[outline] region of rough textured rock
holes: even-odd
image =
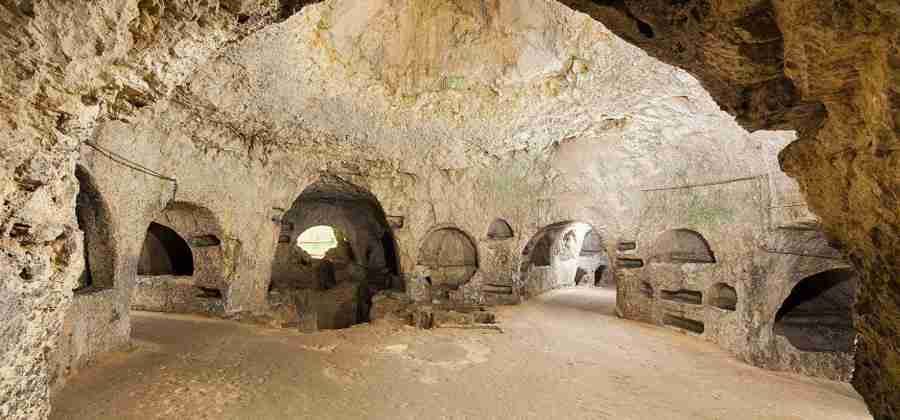
[[[219,10],[216,2],[146,1],[126,0],[87,4],[83,2],[4,1],[0,7],[0,23],[5,27],[0,37],[0,47],[4,52],[0,67],[0,147],[2,151],[0,227],[2,282],[0,297],[4,307],[0,354],[4,360],[0,385],[0,416],[7,418],[43,418],[48,412],[48,359],[63,328],[62,319],[70,305],[72,293],[83,267],[80,234],[75,226],[74,203],[77,186],[73,171],[79,144],[90,137],[100,122],[111,119],[128,120],[139,109],[165,96],[190,75],[195,67],[215,54],[220,47],[246,33],[252,25],[237,27],[234,16]],[[128,336],[128,310],[118,312],[123,323],[111,337]],[[253,21],[259,24],[266,20],[261,6]],[[100,340],[120,344],[119,340],[106,338]]]
[[[900,315],[900,215],[898,199],[900,188],[900,166],[897,161],[900,129],[900,8],[894,1],[686,1],[626,0],[615,2],[566,0],[562,1],[604,22],[610,29],[664,61],[684,68],[699,78],[717,102],[750,129],[792,128],[798,130],[798,139],[780,154],[783,170],[798,180],[812,209],[862,273],[856,325],[861,334],[854,384],[866,399],[877,418],[900,418]]]
[[[456,292],[460,300],[484,301],[483,285],[512,286],[519,270],[517,254],[537,231],[557,221],[582,220],[602,232],[609,243],[638,236],[642,189],[760,174],[760,161],[772,155],[771,132],[750,136],[719,110],[713,98],[747,128],[797,128],[799,139],[782,153],[782,167],[797,179],[830,238],[837,238],[863,273],[857,327],[862,333],[855,382],[879,418],[898,417],[898,251],[897,79],[897,7],[885,2],[681,1],[565,2],[589,14],[655,57],[689,70],[701,80],[709,94],[689,74],[663,64],[624,42],[598,23],[553,1],[331,1],[306,7],[306,1],[113,1],[103,3],[6,1],[1,6],[0,143],[3,153],[0,218],[0,300],[2,304],[0,417],[35,418],[46,417],[49,371],[88,361],[90,355],[127,342],[129,302],[144,233],[174,200],[204,207],[218,218],[223,236],[234,243],[234,270],[223,294],[227,313],[264,311],[283,214],[303,190],[327,173],[357,185],[376,196],[387,215],[403,217],[406,223],[394,230],[402,273],[413,273],[425,235],[437,226],[451,225],[474,238],[480,271]],[[92,175],[109,208],[117,241],[113,305],[96,314],[120,313],[108,332],[92,322],[73,322],[73,337],[98,337],[57,343],[84,261],[75,215],[76,160]],[[515,237],[499,242],[483,235],[498,216],[514,227]],[[91,309],[71,310],[73,321]],[[74,353],[71,345],[96,342]]]
[[[849,382],[853,372],[853,335],[846,339],[846,348],[808,348],[788,341],[778,327],[778,315],[782,308],[789,309],[788,297],[802,281],[822,272],[848,267],[849,263],[830,245],[816,225],[806,226],[807,214],[794,200],[789,208],[782,199],[797,195],[797,186],[773,167],[768,174],[704,185],[678,185],[645,192],[635,249],[618,253],[621,257],[640,258],[645,265],[633,268],[618,266],[615,277],[618,287],[618,308],[625,317],[667,326],[717,343],[741,359],[759,366]],[[805,313],[801,321],[822,324],[822,331],[809,330],[804,335],[816,340],[834,340],[826,326],[841,324],[846,331],[852,321],[853,293],[849,293],[842,311],[832,307]],[[721,304],[719,290],[730,288],[732,301]],[[791,209],[795,214],[783,214],[783,209]]]

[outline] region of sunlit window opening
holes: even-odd
[[[313,258],[318,259],[324,258],[325,254],[331,249],[337,247],[338,242],[333,228],[328,226],[321,225],[312,227],[300,234],[297,241],[297,245],[306,252]]]

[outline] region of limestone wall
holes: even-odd
[[[2,308],[0,417],[46,418],[48,382],[127,342],[130,299],[137,280],[136,268],[147,226],[176,201],[207,208],[218,221],[232,259],[222,276],[224,312],[258,311],[264,307],[283,214],[303,190],[324,174],[338,176],[373,193],[388,215],[404,217],[404,226],[393,229],[403,273],[413,272],[422,240],[435,226],[452,225],[474,238],[480,270],[459,291],[467,301],[487,300],[481,289],[493,283],[511,284],[518,278],[521,249],[543,227],[562,220],[580,220],[603,232],[608,244],[639,237],[640,247],[666,228],[682,227],[700,230],[715,250],[719,266],[686,265],[658,273],[667,286],[707,287],[717,277],[736,287],[739,299],[750,290],[765,290],[777,302],[789,287],[757,287],[768,278],[753,267],[783,265],[777,273],[795,272],[807,260],[767,262],[750,250],[766,240],[755,203],[767,202],[745,183],[672,199],[682,211],[643,215],[666,194],[642,194],[641,189],[687,182],[699,183],[760,174],[761,159],[777,152],[759,139],[783,136],[765,132],[751,137],[725,114],[691,75],[659,62],[613,35],[602,25],[555,2],[529,0],[453,6],[448,2],[334,0],[309,7],[285,20],[275,19],[275,2],[144,2],[120,0],[105,2],[21,2],[2,8],[3,82],[0,89],[1,195],[0,222],[0,301]],[[868,296],[895,271],[896,235],[878,220],[896,220],[889,201],[872,200],[872,188],[857,193],[854,229],[840,224],[849,211],[832,203],[846,202],[852,183],[833,182],[826,165],[808,165],[813,135],[790,152],[793,172],[803,176],[807,194],[821,192],[816,207],[846,242],[852,238],[859,265],[873,269]],[[114,284],[95,295],[72,295],[84,264],[82,238],[75,220],[76,161],[91,173],[109,209],[115,253]],[[734,314],[701,311],[711,331],[733,325],[766,331],[765,316],[750,319],[740,301]],[[866,155],[882,197],[890,197],[889,138],[879,134],[878,153]],[[515,237],[499,242],[483,234],[498,216],[512,225]],[[638,302],[646,291],[641,282],[627,282],[619,287],[620,300]],[[745,104],[754,112],[767,103],[781,103],[731,95],[722,103]],[[638,304],[629,313],[638,318],[660,319],[653,305]],[[718,333],[725,347],[740,353],[748,348],[739,337]],[[865,68],[875,85],[890,73],[873,64]],[[887,100],[872,102],[860,96],[856,103],[873,104],[883,125]],[[777,211],[789,226],[800,216],[786,206]],[[832,124],[823,138],[843,139],[841,125]],[[863,114],[833,102],[834,115]],[[896,345],[869,342],[872,355]],[[785,350],[765,360],[790,361]],[[848,141],[835,142],[828,150],[837,154]],[[759,115],[811,115],[816,113],[770,112]],[[805,13],[782,5],[790,17]],[[855,172],[843,165],[837,178]],[[749,271],[754,284],[741,286]],[[816,73],[808,80],[833,80]],[[784,128],[782,120],[765,126]]]
[[[350,70],[346,60],[357,62],[359,51],[318,44],[325,24],[342,15],[334,12],[352,4],[338,2],[316,6],[238,42],[200,68],[174,94],[173,99],[134,109],[128,120],[103,120],[90,139],[109,156],[83,145],[83,160],[102,186],[119,231],[117,285],[126,296],[135,283],[134,265],[149,221],[157,220],[173,201],[208,209],[220,225],[223,243],[235,244],[223,310],[229,312],[263,310],[283,214],[300,194],[324,173],[339,177],[372,193],[388,215],[404,217],[404,225],[393,230],[403,273],[415,267],[424,237],[437,226],[452,225],[474,239],[480,269],[458,292],[460,299],[476,303],[492,299],[480,290],[490,284],[512,285],[519,273],[519,256],[527,240],[543,227],[558,220],[581,220],[606,233],[609,240],[634,237],[642,186],[657,185],[675,175],[699,179],[747,173],[759,165],[758,150],[750,136],[719,110],[698,84],[684,73],[662,65],[617,39],[591,20],[550,4],[525,14],[537,24],[561,28],[547,37],[541,53],[556,56],[561,66],[533,74],[527,61],[517,61],[521,76],[490,79],[499,68],[463,69],[475,75],[468,84],[415,84],[415,96],[405,99],[391,95],[392,83],[375,72]],[[517,234],[500,242],[485,236],[491,222],[499,216],[507,220]],[[570,274],[546,284],[540,291],[572,283],[578,259],[556,262]],[[118,162],[123,158],[162,176],[150,175]],[[471,111],[471,118],[456,118],[464,105]],[[493,54],[492,48],[478,44],[478,54]],[[495,88],[497,96],[471,95]],[[438,14],[456,20],[455,11],[445,10]],[[489,40],[497,35],[492,28],[482,34]]]
[[[783,215],[770,216],[772,210],[769,175],[708,185],[686,185],[646,192],[636,250],[620,256],[643,259],[643,268],[617,268],[619,309],[625,317],[663,325],[716,343],[744,360],[764,367],[847,381],[853,374],[853,350],[842,352],[811,352],[799,350],[774,331],[776,313],[798,282],[812,274],[848,265],[839,252],[830,247],[820,231],[813,226],[784,225]],[[702,235],[714,258],[706,261],[692,255],[685,258],[660,257],[662,243],[674,229],[683,229]],[[734,307],[723,307],[712,300],[716,290],[722,284],[734,289],[737,299]],[[690,249],[687,236],[676,240],[685,249]],[[849,324],[853,314],[848,310],[840,315]]]

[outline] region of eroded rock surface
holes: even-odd
[[[460,229],[476,240],[479,271],[457,291],[463,301],[482,301],[483,284],[513,284],[521,248],[545,225],[566,220],[586,220],[608,240],[633,238],[638,228],[641,189],[765,174],[772,144],[792,136],[779,133],[746,134],[718,105],[749,129],[798,129],[798,140],[782,153],[782,167],[799,181],[829,235],[839,240],[863,274],[857,328],[862,332],[855,382],[879,418],[898,416],[898,251],[897,78],[897,8],[887,3],[771,2],[563,2],[603,22],[617,34],[664,61],[686,69],[702,81],[646,55],[588,17],[553,1],[337,1],[212,1],[203,2],[119,0],[101,3],[8,1],[0,8],[2,63],[0,95],[0,138],[3,154],[0,219],[0,282],[2,373],[0,417],[45,418],[52,358],[81,366],[97,352],[128,342],[128,305],[146,227],[176,201],[200,205],[218,218],[222,243],[231,244],[228,277],[220,280],[226,313],[264,309],[280,227],[275,222],[306,187],[327,173],[362,187],[377,197],[386,214],[404,217],[405,225],[395,230],[400,266],[406,274],[414,271],[425,235],[438,225]],[[115,284],[103,294],[105,305],[102,316],[77,303],[68,320],[84,330],[73,337],[98,337],[88,349],[55,345],[85,261],[75,215],[76,161],[92,175],[107,203],[117,238]],[[502,216],[516,234],[501,241],[486,236],[490,223]],[[109,334],[92,332],[95,317],[110,320]]]
[[[664,61],[684,68],[699,78],[719,104],[749,129],[792,128],[798,130],[798,139],[781,153],[782,169],[799,181],[814,212],[821,217],[826,230],[840,242],[863,276],[856,325],[861,337],[854,382],[879,418],[900,417],[900,338],[900,267],[900,202],[900,167],[898,163],[900,99],[900,5],[891,1],[693,1],[677,2],[629,0],[613,2],[566,0],[562,1],[604,22],[610,29]]]

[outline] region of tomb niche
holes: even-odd
[[[686,229],[676,229],[667,231],[660,235],[654,243],[650,259],[651,262],[673,263],[715,263],[716,260],[710,247],[704,237],[697,232]]]
[[[733,311],[736,310],[737,304],[737,293],[734,288],[724,283],[717,283],[711,287],[707,293],[710,305],[717,308],[729,311]]]
[[[857,280],[855,273],[850,269],[834,269],[815,274],[800,281],[793,289],[776,314],[774,326],[775,334],[785,337],[793,346],[802,351],[815,352],[851,352],[856,335],[852,321],[852,314]]]
[[[499,240],[512,238],[514,236],[512,229],[508,223],[504,220],[498,218],[493,221],[489,227],[487,235],[487,238],[493,240]]]
[[[442,228],[431,232],[426,238],[420,250],[419,257],[419,264],[428,267],[430,274],[431,285],[435,287],[454,290],[469,280],[477,270],[477,252],[474,244],[467,234],[456,228]]]
[[[192,276],[194,272],[194,265],[193,254],[187,242],[174,230],[153,221],[148,228],[138,265],[138,275],[149,276],[171,275],[176,276]]]

